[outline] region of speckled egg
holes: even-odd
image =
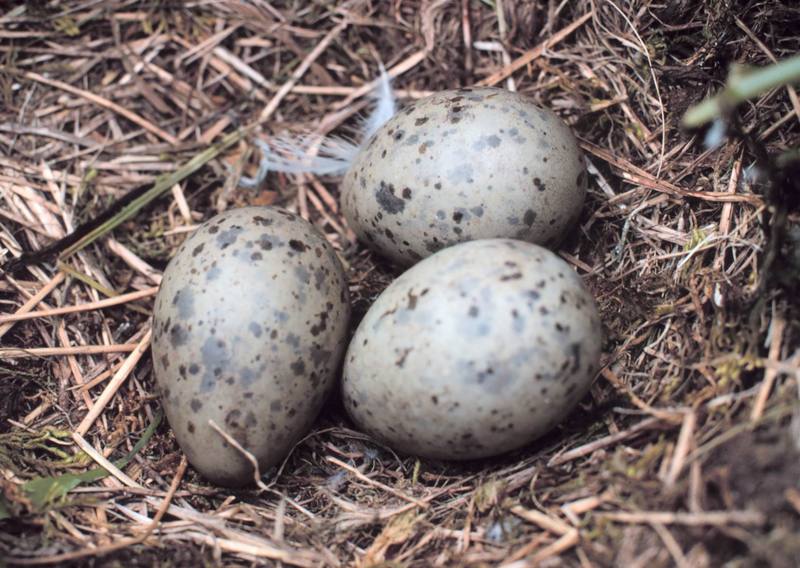
[[[350,313],[347,283],[340,261],[330,244],[307,222],[288,211],[269,207],[249,207],[221,213],[198,228],[180,247],[166,269],[155,303],[152,347],[155,375],[168,420],[190,463],[206,478],[221,485],[236,486],[253,482],[253,468],[245,457],[208,424],[211,420],[257,458],[262,472],[281,461],[311,426],[335,380],[345,347]]]
[[[601,325],[594,300],[572,268],[552,252],[540,246],[512,239],[486,239],[460,244],[438,252],[406,271],[379,296],[360,324],[345,356],[343,397],[347,411],[358,426],[395,449],[414,455],[437,459],[456,460],[488,457],[521,447],[550,430],[569,413],[588,390],[599,365],[601,349]]]
[[[552,247],[558,244],[579,218],[585,196],[587,179],[583,157],[569,128],[552,112],[539,108],[523,95],[496,88],[476,88],[440,92],[412,103],[389,120],[368,142],[352,164],[342,183],[342,210],[351,227],[365,244],[398,264],[409,265],[445,247],[470,240],[509,237]]]

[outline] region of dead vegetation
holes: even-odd
[[[732,61],[763,65],[800,51],[800,15],[792,0],[680,2],[452,0],[175,3],[102,0],[91,2],[31,2],[0,15],[0,242],[9,259],[49,245],[99,214],[124,194],[160,187],[160,197],[121,221],[112,232],[0,278],[0,552],[0,564],[95,563],[186,565],[204,562],[230,565],[567,566],[794,566],[800,554],[800,440],[797,298],[776,286],[759,286],[766,239],[764,188],[747,173],[754,156],[735,139],[712,151],[678,127],[684,111],[720,86]],[[296,210],[326,234],[348,264],[356,321],[395,273],[356,242],[337,209],[337,180],[271,175],[258,190],[237,189],[237,177],[255,173],[251,139],[287,130],[345,131],[362,109],[380,61],[392,70],[401,99],[472,83],[513,88],[556,110],[578,133],[590,165],[590,193],[577,235],[560,251],[590,286],[601,308],[606,331],[605,368],[579,409],[551,434],[513,455],[467,464],[433,463],[396,455],[353,430],[336,399],[327,406],[315,428],[259,490],[227,491],[206,484],[186,463],[158,409],[148,351],[150,309],[161,271],[177,245],[201,221],[228,207],[277,203]],[[741,109],[740,123],[774,155],[800,146],[800,104],[793,88],[774,90]],[[788,260],[775,278],[797,281]],[[790,236],[798,214],[789,210]]]

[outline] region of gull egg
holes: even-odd
[[[411,103],[383,125],[358,154],[342,182],[342,210],[349,224],[363,243],[394,262],[407,266],[451,244],[487,238],[514,238],[554,248],[577,222],[585,198],[587,179],[583,158],[571,130],[552,112],[538,107],[526,96],[495,88],[475,88],[440,92]]]
[[[311,426],[334,383],[346,344],[350,310],[347,285],[342,266],[333,248],[312,225],[288,211],[272,207],[250,207],[224,212],[200,226],[182,245],[168,265],[155,302],[152,349],[155,375],[169,423],[191,464],[208,479],[221,485],[234,486],[252,483],[254,470],[249,461],[208,423],[212,421],[258,460],[261,471],[280,462]]]
[[[601,326],[595,302],[577,274],[554,253],[540,246],[512,239],[488,239],[459,244],[434,254],[407,270],[378,297],[359,325],[346,354],[342,389],[345,407],[356,424],[392,448],[414,455],[438,459],[458,460],[488,457],[521,447],[555,427],[587,392],[600,364]]]

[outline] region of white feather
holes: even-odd
[[[708,150],[712,150],[721,146],[725,140],[727,132],[727,128],[725,122],[721,119],[716,119],[706,133],[704,140],[704,144]]]
[[[374,102],[372,111],[369,116],[360,121],[356,141],[342,136],[331,136],[320,139],[310,135],[281,135],[272,139],[270,144],[260,139],[254,142],[262,154],[257,173],[253,178],[242,176],[239,182],[240,187],[251,189],[261,184],[270,171],[293,174],[302,173],[341,176],[345,174],[363,146],[396,112],[396,103],[389,76],[381,64],[381,72],[377,87],[373,93]]]
[[[364,120],[362,124],[361,143],[363,144],[373,136],[396,112],[396,103],[394,94],[391,87],[391,80],[384,67],[380,64],[380,77],[377,87],[373,92],[374,106],[372,111],[368,118]]]

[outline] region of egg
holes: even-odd
[[[342,389],[345,408],[357,426],[394,449],[413,455],[435,459],[460,460],[488,457],[516,449],[541,436],[558,424],[587,392],[600,364],[602,330],[595,302],[577,274],[554,253],[538,245],[510,239],[485,239],[454,245],[423,260],[402,274],[377,298],[358,327],[345,356]]]
[[[348,332],[350,310],[346,277],[334,249],[312,225],[285,209],[265,207],[248,207],[225,212],[204,223],[182,244],[167,267],[155,301],[152,350],[155,375],[169,422],[190,463],[208,480],[223,486],[238,486],[254,482],[253,467],[242,454],[209,425],[210,419],[257,459],[261,472],[283,460],[296,442],[308,432],[339,372]]]
[[[538,107],[526,96],[492,87],[444,91],[413,102],[383,125],[357,155],[341,183],[342,212],[361,242],[400,265],[409,265],[455,243],[485,238],[514,238],[551,247],[556,246],[577,222],[585,199],[587,177],[582,155],[571,131],[553,112]]]

